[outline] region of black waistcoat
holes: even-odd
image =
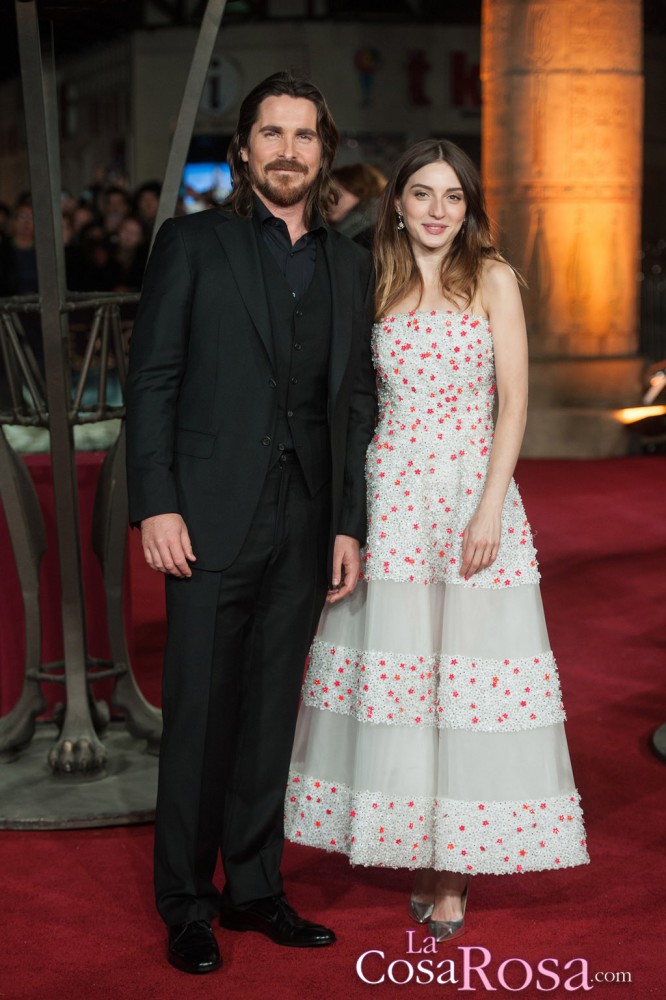
[[[259,242],[271,321],[277,371],[277,421],[273,438],[276,462],[284,450],[295,450],[309,489],[313,495],[331,478],[330,442],[327,416],[331,307],[330,278],[322,245],[318,245],[313,279],[301,301],[296,301],[273,256],[260,237]]]

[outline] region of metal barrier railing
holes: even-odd
[[[127,372],[127,351],[133,316],[123,316],[122,306],[135,305],[140,297],[137,293],[115,295],[73,296],[64,303],[62,311],[70,314],[70,375],[71,381],[69,417],[70,425],[88,424],[124,417],[124,404],[110,400],[108,395],[109,375],[113,372],[122,396]],[[0,397],[0,425],[49,427],[49,420],[46,383],[21,319],[22,315],[40,314],[41,305],[38,295],[0,299],[0,348],[2,393]],[[74,323],[74,317],[84,313],[83,322]],[[91,377],[96,374],[96,385]]]

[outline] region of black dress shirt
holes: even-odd
[[[261,199],[255,195],[253,200],[254,206],[253,216],[260,229],[261,235],[285,278],[294,297],[298,302],[302,299],[312,280],[315,268],[317,248],[317,241],[326,237],[327,233],[323,221],[317,212],[314,217],[311,229],[293,244],[286,223],[273,215]]]

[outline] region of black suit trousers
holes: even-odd
[[[327,592],[326,565],[331,493],[327,486],[311,498],[296,459],[289,454],[269,471],[252,525],[239,554],[227,569],[217,572],[193,570],[191,579],[166,578],[168,632],[163,682],[164,731],[161,748],[155,840],[155,881],[158,910],[167,924],[215,917],[221,904],[239,906],[282,891],[280,864],[284,843],[283,804],[305,660]],[[225,875],[222,898],[212,879],[220,852]]]

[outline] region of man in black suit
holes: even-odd
[[[163,682],[164,723],[156,820],[155,873],[158,910],[169,927],[169,962],[184,971],[200,973],[219,967],[221,956],[210,923],[218,913],[224,928],[261,931],[281,945],[318,946],[334,942],[333,932],[299,917],[286,901],[279,871],[283,845],[283,802],[305,658],[325,599],[338,601],[355,588],[366,527],[364,462],[377,411],[370,348],[374,298],[370,254],[326,227],[322,218],[330,198],[330,171],[338,135],[323,96],[313,85],[280,72],[259,84],[243,102],[229,154],[235,188],[225,207],[166,222],[159,232],[148,268],[131,345],[127,397],[128,472],[131,522],[140,523],[144,553],[150,566],[166,575],[168,633]],[[212,881],[219,852],[226,883],[221,895]]]

